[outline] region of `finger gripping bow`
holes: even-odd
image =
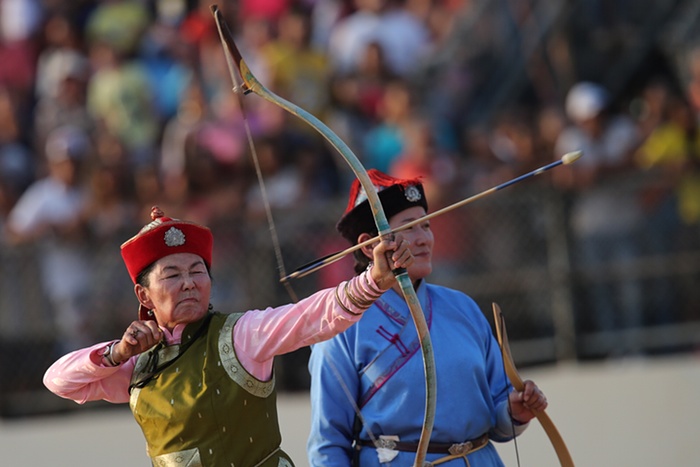
[[[245,94],[254,93],[266,100],[281,107],[309,124],[323,136],[338,152],[349,165],[365,190],[380,237],[391,235],[391,229],[375,188],[362,164],[346,144],[329,128],[316,117],[292,103],[271,92],[256,79],[246,64],[234,42],[233,37],[217,6],[213,5],[211,9],[215,19],[230,71],[235,66],[243,82]],[[436,401],[436,380],[433,350],[427,323],[407,272],[403,270],[394,272],[408,306],[420,340],[426,381],[426,399],[424,421],[413,467],[423,467],[434,422]]]

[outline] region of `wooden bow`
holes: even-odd
[[[211,10],[215,19],[230,72],[233,76],[235,68],[243,82],[243,94],[254,93],[272,103],[281,107],[309,124],[323,136],[339,153],[352,169],[365,191],[380,237],[392,235],[391,229],[375,188],[362,164],[346,144],[331,130],[316,117],[292,103],[271,92],[256,79],[242,57],[234,41],[231,33],[216,5],[212,5]],[[423,467],[434,422],[437,388],[433,350],[427,323],[409,276],[405,270],[396,272],[397,281],[400,286],[412,316],[421,344],[426,382],[426,399],[424,419],[414,465],[416,467]]]
[[[524,382],[516,368],[510,349],[508,337],[505,324],[505,319],[498,304],[492,303],[495,327],[498,342],[502,355],[506,373],[514,389],[518,391],[523,391],[525,387]],[[562,467],[574,467],[574,462],[565,443],[558,430],[549,416],[544,410],[540,411],[532,410],[548,437],[553,446]]]

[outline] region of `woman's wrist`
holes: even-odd
[[[518,420],[511,416],[510,418],[511,418],[512,423],[516,426],[521,426],[526,424],[529,422],[522,422]]]
[[[364,272],[343,283],[339,284],[335,289],[335,298],[338,304],[343,310],[352,315],[359,316],[367,309],[372,306],[377,299],[384,293],[378,286],[371,276],[369,268],[371,264]]]
[[[375,277],[375,273],[379,275],[378,271],[375,271],[375,264],[371,261],[366,268],[365,284],[373,291],[380,295],[390,289],[392,284],[390,284],[387,288],[382,276],[378,277],[379,278]]]
[[[119,341],[114,341],[108,345],[102,355],[102,359],[106,362],[108,366],[113,367],[119,366],[122,362],[115,360],[115,354],[114,350],[115,346]]]
[[[508,415],[512,423],[516,426],[520,426],[525,425],[530,422],[524,422],[517,419],[512,415],[510,408],[508,410]]]

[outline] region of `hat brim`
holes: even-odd
[[[427,213],[428,207],[422,184],[418,184],[405,186],[396,184],[379,191],[378,196],[388,220],[397,214],[409,208],[418,206],[423,208]],[[337,231],[351,244],[355,245],[360,234],[373,232],[377,231],[375,221],[368,200],[365,200],[344,214],[336,225]]]

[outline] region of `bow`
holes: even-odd
[[[508,337],[505,324],[505,319],[498,304],[492,303],[496,333],[498,342],[502,355],[506,374],[515,390],[520,391],[524,391],[524,382],[515,366],[510,349]],[[574,467],[574,462],[565,443],[558,430],[549,416],[544,410],[538,411],[532,410],[544,430],[553,446],[562,467]]]
[[[243,82],[243,94],[254,93],[272,103],[281,107],[306,122],[321,134],[339,153],[349,165],[365,190],[380,237],[385,237],[392,234],[389,224],[375,188],[362,164],[346,144],[329,128],[316,117],[292,103],[271,92],[258,81],[247,66],[234,42],[233,37],[216,5],[212,5],[211,10],[214,16],[230,70],[233,75],[233,67],[235,66]],[[407,303],[420,340],[426,380],[426,400],[424,420],[413,467],[423,467],[423,465],[434,423],[436,399],[436,381],[434,357],[429,331],[425,317],[406,270],[395,271],[397,281],[400,286]]]

